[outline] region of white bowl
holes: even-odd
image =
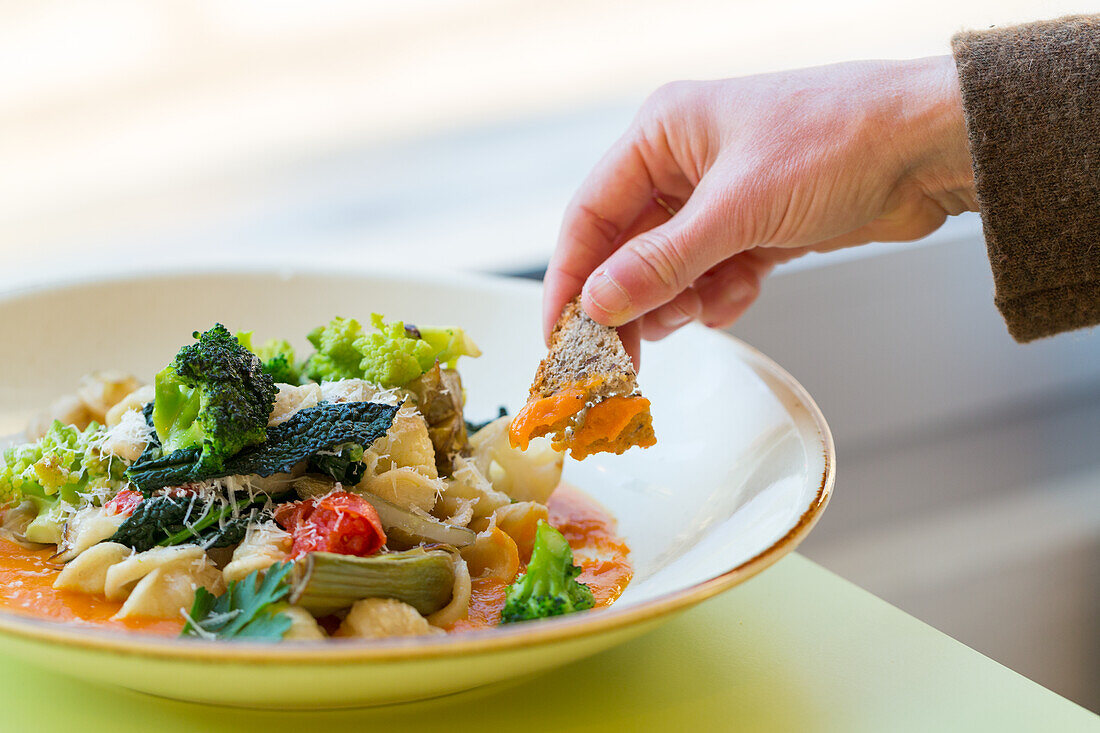
[[[613,608],[502,629],[431,639],[262,645],[165,639],[72,627],[0,612],[0,649],[68,673],[169,697],[236,705],[331,707],[411,700],[459,691],[549,668],[595,652],[641,633],[672,614],[749,578],[795,548],[818,519],[830,496],[834,473],[834,451],[828,427],[809,395],[773,361],[730,336],[691,326],[667,340],[644,346],[640,384],[651,402],[658,445],[619,456],[596,455],[580,463],[567,458],[564,478],[596,498],[618,518],[620,529],[632,549],[635,578]],[[367,319],[372,311],[414,323],[464,326],[482,348],[484,356],[461,364],[471,420],[492,417],[500,404],[514,413],[521,406],[544,347],[540,331],[538,286],[530,282],[468,275],[399,276],[328,270],[221,270],[119,275],[0,295],[0,339],[7,357],[0,366],[0,434],[17,432],[32,413],[74,387],[81,374],[97,369],[121,369],[149,379],[193,333],[220,321],[231,329],[254,330],[256,338],[285,337],[307,352],[304,334],[337,314]]]

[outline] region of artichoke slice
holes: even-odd
[[[454,556],[448,550],[416,548],[408,551],[361,557],[314,551],[295,564],[292,580],[291,604],[303,607],[318,618],[349,607],[359,600],[367,598],[392,598],[407,603],[423,615],[428,615],[446,606],[451,598],[454,582]]]

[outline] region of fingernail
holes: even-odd
[[[609,275],[605,272],[600,272],[591,278],[586,288],[587,297],[593,305],[611,317],[621,314],[628,309],[631,303],[631,298],[624,288]]]

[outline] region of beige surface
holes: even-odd
[[[153,222],[229,208],[245,193],[266,185],[266,174],[298,160],[337,154],[348,146],[554,112],[615,99],[634,104],[659,83],[677,78],[726,76],[861,57],[902,57],[946,53],[948,36],[957,29],[1085,10],[1088,3],[1009,0],[931,0],[910,5],[859,0],[841,2],[686,0],[671,4],[657,0],[570,0],[549,4],[503,0],[423,0],[401,3],[330,1],[319,3],[220,1],[47,0],[0,5],[0,130],[0,254],[15,263],[71,248],[98,235],[132,231]]]

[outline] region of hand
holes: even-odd
[[[558,244],[545,277],[544,322],[547,336],[566,302],[581,291],[583,308],[596,321],[621,328],[619,333],[637,362],[640,338],[659,340],[694,319],[719,328],[731,325],[757,297],[763,279],[776,264],[811,251],[826,251],[873,241],[903,241],[921,238],[939,227],[948,216],[977,208],[954,62],[949,56],[905,62],[860,62],[711,82],[679,82],[662,87],[643,106],[631,126],[589,175],[566,210]]]

